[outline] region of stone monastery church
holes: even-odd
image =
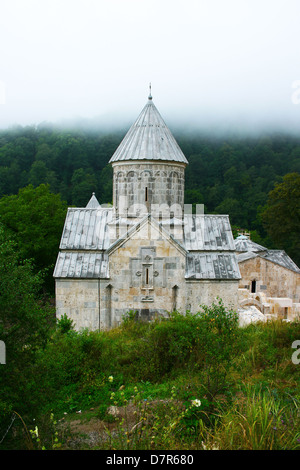
[[[56,288],[56,313],[58,318],[65,314],[74,321],[76,329],[87,328],[93,330],[108,329],[119,324],[125,314],[131,310],[135,311],[141,319],[149,320],[157,315],[164,315],[175,309],[184,314],[187,310],[197,312],[202,304],[209,305],[219,297],[227,307],[237,308],[239,282],[241,278],[231,226],[227,215],[205,215],[199,208],[193,214],[190,206],[184,204],[185,169],[188,162],[154,104],[150,93],[147,103],[113,155],[110,160],[113,170],[113,207],[101,206],[94,193],[85,208],[68,208],[54,273]]]

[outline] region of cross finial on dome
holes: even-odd
[[[149,94],[148,99],[151,100],[152,100],[151,89],[151,82],[149,85]]]

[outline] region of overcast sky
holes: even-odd
[[[256,129],[283,129],[290,131],[300,130],[300,0],[0,0],[0,127],[5,128],[14,124],[29,125],[45,122],[55,123],[71,121],[75,119],[102,120],[116,124],[130,122],[135,119],[147,101],[149,81],[152,85],[153,101],[167,123],[201,128]]]

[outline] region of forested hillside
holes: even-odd
[[[233,138],[225,137],[207,137],[200,135],[175,132],[173,133],[189,162],[186,172],[185,203],[204,203],[206,213],[228,213],[235,232],[237,228],[251,230],[253,238],[271,248],[283,248],[289,251],[289,242],[284,245],[271,234],[277,228],[267,231],[261,215],[268,205],[268,194],[273,190],[276,183],[281,183],[285,175],[292,173],[300,174],[300,137],[284,135],[271,135],[256,137]],[[51,193],[60,194],[62,201],[73,206],[85,206],[94,191],[100,203],[112,203],[112,169],[108,162],[127,130],[110,134],[80,130],[64,130],[42,125],[37,127],[18,127],[0,131],[0,197],[19,194],[19,189],[31,185],[36,188],[41,184],[47,184]],[[299,203],[296,203],[294,215],[289,216],[289,224],[292,218],[299,221]],[[297,250],[293,249],[290,252],[298,263]],[[285,225],[286,221],[280,221],[280,225]],[[292,184],[298,184],[296,179]]]

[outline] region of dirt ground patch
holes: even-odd
[[[68,449],[79,449],[95,447],[109,447],[110,440],[118,437],[118,435],[127,433],[127,437],[131,435],[140,428],[143,424],[147,424],[154,420],[154,416],[153,411],[159,407],[162,412],[167,412],[169,405],[169,400],[156,400],[158,401],[145,402],[141,405],[137,405],[130,403],[126,406],[121,407],[115,406],[110,406],[106,412],[108,419],[101,419],[97,417],[97,410],[93,411],[94,415],[91,417],[89,413],[83,413],[75,419],[62,419],[59,424],[59,431],[62,436],[64,443],[64,448]]]

